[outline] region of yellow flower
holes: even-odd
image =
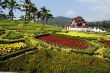
[[[25,48],[27,45],[26,44],[22,42],[17,42],[19,43],[9,44],[0,44],[0,52],[3,54],[5,54],[9,52],[14,51]]]

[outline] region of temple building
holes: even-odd
[[[70,26],[66,26],[65,29],[68,30],[81,31],[94,32],[106,32],[101,30],[101,29],[95,27],[91,27],[87,26],[87,24],[85,20],[80,16],[76,16],[78,17],[73,18],[70,24]]]
[[[81,27],[82,26],[86,26],[86,21],[80,16],[76,16],[78,17],[73,18],[71,22],[71,26],[77,26]]]

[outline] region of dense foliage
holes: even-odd
[[[110,27],[110,20],[106,20],[104,21],[100,21],[92,22],[88,22],[88,25],[94,27],[98,27],[104,29],[108,29],[109,31]]]

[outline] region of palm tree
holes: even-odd
[[[1,20],[3,15],[1,10],[0,12],[0,20]]]
[[[9,13],[8,13],[10,17],[11,15],[11,20],[13,20],[14,16],[14,12],[12,12],[16,9],[19,9],[20,10],[19,4],[16,3],[16,0],[4,0],[4,2],[2,2],[4,8],[8,8],[9,9]]]
[[[53,19],[53,15],[52,14],[48,14],[46,17],[46,23],[47,23],[49,19]]]
[[[1,0],[0,1],[0,19],[2,19],[2,13],[1,9],[3,9],[1,7],[2,3],[1,5]]]
[[[41,11],[38,11],[36,15],[38,20],[38,22],[41,18]]]
[[[41,19],[43,22],[43,24],[45,20],[46,22],[46,24],[49,18],[53,18],[53,15],[49,13],[51,11],[49,10],[44,7],[42,7],[41,10]]]
[[[42,7],[41,10],[41,19],[43,22],[43,24],[45,20],[47,15],[50,11],[51,10],[48,10],[44,7]]]
[[[38,10],[37,7],[33,6],[30,10],[31,10],[30,15],[32,21],[32,18],[35,22]]]
[[[33,16],[34,18],[35,16],[35,12],[36,14],[37,8],[36,9],[35,4],[32,3],[31,0],[25,0],[25,3],[24,1],[22,7],[25,8],[21,11],[25,11],[25,20],[31,20]]]
[[[21,18],[18,20],[25,20],[25,16],[22,15],[18,18]]]

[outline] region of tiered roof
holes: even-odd
[[[82,26],[83,23],[87,24],[86,23],[86,21],[80,16],[78,16],[74,18],[73,17],[72,22],[75,21],[77,24],[77,26]]]

